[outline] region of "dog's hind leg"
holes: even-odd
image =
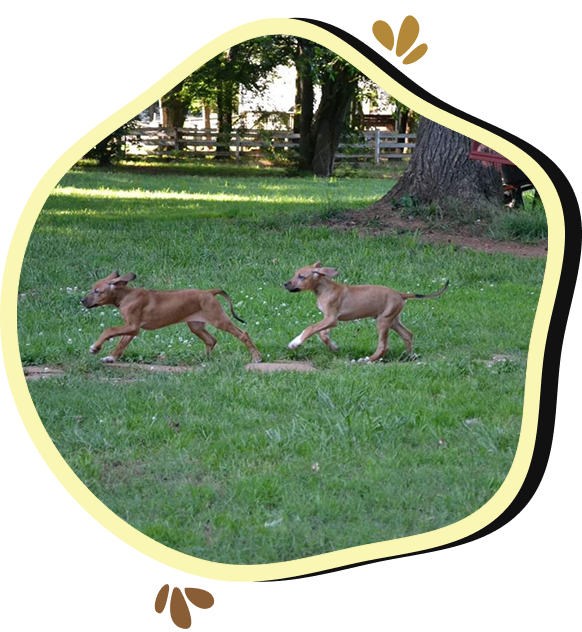
[[[328,348],[335,352],[339,350],[339,346],[331,340],[331,339],[329,335],[329,329],[321,331],[319,333],[320,338]]]
[[[236,337],[238,339],[248,348],[252,356],[253,362],[257,363],[262,362],[262,358],[258,350],[253,343],[248,333],[235,326],[229,319],[227,315],[223,313],[208,323],[219,329],[225,331]]]
[[[206,347],[206,352],[209,356],[217,342],[217,339],[205,329],[205,324],[201,322],[194,321],[187,322],[189,328],[191,332],[197,336],[205,343]]]
[[[369,359],[370,362],[375,362],[381,358],[382,358],[388,349],[388,337],[389,331],[392,325],[392,319],[386,316],[380,315],[377,320],[378,336],[378,346],[375,352]]]
[[[407,329],[402,323],[399,316],[392,321],[391,327],[403,340],[405,344],[408,355],[412,355],[413,351],[413,346],[412,344],[413,336],[412,332]]]

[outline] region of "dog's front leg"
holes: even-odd
[[[327,316],[321,321],[308,327],[298,336],[288,344],[288,349],[295,349],[302,345],[308,338],[320,332],[337,326],[337,318],[334,314],[333,316]]]
[[[117,361],[121,356],[127,347],[134,337],[133,335],[129,335],[125,336],[122,336],[111,355],[103,358],[102,361],[106,363],[111,363]]]
[[[111,338],[118,336],[131,336],[132,338],[138,335],[140,329],[139,325],[130,324],[126,324],[118,327],[113,327],[106,329],[95,343],[90,348],[90,352],[93,354],[98,353],[104,343]]]

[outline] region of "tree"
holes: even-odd
[[[471,139],[438,124],[424,117],[420,117],[417,142],[412,158],[406,171],[394,188],[373,206],[379,209],[407,199],[418,205],[437,204],[444,214],[451,205],[488,203],[499,204],[503,201],[503,190],[500,172],[492,166],[485,166],[480,162],[469,159]]]
[[[182,81],[160,99],[162,127],[183,127],[187,112],[187,96],[183,94],[184,81]]]
[[[125,135],[135,128],[138,117],[135,117],[107,136],[88,152],[83,158],[96,159],[100,167],[105,167],[110,166],[113,162],[123,158],[125,154]]]
[[[295,64],[297,70],[295,131],[300,134],[300,167],[323,177],[331,175],[338,146],[354,96],[363,77],[354,67],[331,51],[303,38],[275,35],[261,37],[243,42],[219,54],[193,73],[162,98],[163,124],[169,126],[183,126],[187,108],[212,107],[216,109],[218,121],[217,153],[228,157],[233,127],[233,116],[241,86],[252,93],[259,94],[267,87],[266,81],[278,65]],[[321,100],[315,113],[315,86],[321,87]]]
[[[215,57],[185,79],[183,94],[185,100],[192,106],[215,107],[218,121],[218,137],[217,152],[228,156],[233,125],[233,114],[236,108],[240,87],[259,95],[266,87],[266,80],[278,65],[288,63],[290,57],[289,38],[282,36],[265,36],[243,42],[228,49]]]
[[[183,128],[185,123],[188,108],[187,103],[187,98],[184,93],[184,81],[182,81],[160,99],[160,103],[161,123],[162,127],[176,128],[176,134],[178,138],[182,138],[182,133],[178,132],[178,128]],[[167,146],[162,148],[165,151],[170,151],[174,147]]]
[[[339,143],[361,75],[353,66],[327,49],[318,46],[311,41],[299,38],[297,44],[296,68],[298,75],[298,86],[300,107],[298,128],[300,135],[300,144],[299,151],[301,168],[311,170],[317,176],[327,177],[331,175]],[[321,99],[317,110],[314,114],[315,84],[321,85]]]
[[[405,134],[415,131],[418,123],[418,114],[391,96],[389,96],[388,101],[394,108],[395,131],[399,134]],[[394,150],[398,153],[404,153],[404,148],[397,148]],[[405,141],[401,138],[401,142]]]

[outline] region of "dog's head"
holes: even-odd
[[[81,301],[84,307],[91,308],[115,303],[116,294],[117,289],[124,286],[137,277],[134,273],[130,273],[120,276],[118,271],[114,271],[107,277],[98,281],[91,290]]]
[[[319,261],[311,266],[304,267],[297,270],[292,278],[283,285],[289,292],[297,292],[309,290],[314,291],[323,277],[327,277],[332,278],[338,275],[338,270],[334,268],[326,268],[322,267]]]

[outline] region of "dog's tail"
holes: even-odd
[[[447,289],[449,285],[449,280],[446,280],[446,282],[442,288],[438,292],[426,295],[411,293],[400,293],[401,297],[405,299],[430,299],[440,297]]]
[[[240,322],[246,325],[246,321],[242,319],[234,312],[233,305],[231,299],[227,293],[223,290],[219,289],[213,289],[208,291],[214,295],[221,295],[225,298],[228,303],[232,316]]]

